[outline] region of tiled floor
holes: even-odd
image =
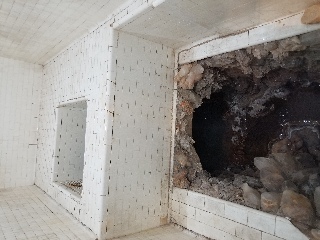
[[[28,187],[22,187],[6,189],[0,189],[0,239],[3,240],[82,240],[92,240],[96,239],[95,235],[81,224],[66,211],[41,190],[35,186]]]
[[[0,240],[92,240],[96,239],[95,235],[89,230],[81,224],[66,211],[35,185],[29,187],[22,187],[7,189],[0,189]],[[116,239],[121,240],[184,240],[205,239],[173,225],[168,225],[162,227]]]
[[[196,235],[186,230],[183,230],[182,228],[171,225],[168,225],[153,229],[139,233],[124,237],[113,239],[116,240],[204,240],[208,238],[206,238],[199,236]]]

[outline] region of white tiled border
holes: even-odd
[[[176,50],[176,54],[178,55],[178,60],[179,64],[182,64],[202,59],[216,55],[252,46],[266,42],[274,41],[301,34],[315,30],[320,29],[320,24],[306,25],[301,23],[302,12],[295,14],[260,25],[237,34],[225,37],[213,38],[208,38],[183,47]]]
[[[240,205],[211,197],[198,193],[183,189],[173,188],[172,197],[172,211],[171,218],[172,222],[176,223],[190,230],[207,237],[219,240],[286,240],[307,240],[308,238],[303,234],[287,219],[256,210]]]

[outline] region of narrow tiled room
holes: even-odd
[[[320,0],[293,0],[287,1],[261,0],[1,0],[0,5],[0,106],[2,110],[0,126],[0,240],[108,240],[186,240],[190,239],[239,240],[320,240],[320,63]]]

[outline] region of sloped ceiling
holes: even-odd
[[[0,0],[0,56],[10,58],[21,60],[28,62],[42,64],[55,55],[67,46],[73,41],[84,34],[90,29],[107,18],[107,16],[119,6],[125,2],[125,0]]]
[[[127,0],[1,0],[0,5],[0,56],[22,60],[27,62],[43,64],[62,50],[73,41],[107,18],[109,14]],[[134,21],[120,27],[121,30],[176,48],[213,35],[225,35],[303,10],[309,6],[320,2],[320,0],[167,0],[154,9],[141,15]]]

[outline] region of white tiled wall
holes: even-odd
[[[4,188],[30,185],[34,184],[37,141],[36,135],[38,119],[39,99],[39,93],[41,86],[41,77],[42,67],[39,65],[31,64],[20,61],[0,57],[0,109],[1,107],[0,128],[0,188]]]
[[[123,33],[115,32],[106,24],[76,42],[44,66],[43,85],[41,99],[39,125],[39,148],[37,157],[38,161],[35,183],[48,193],[64,207],[97,234],[100,239],[108,238],[136,232],[163,224],[168,222],[168,197],[172,102],[174,53],[172,49]],[[87,100],[87,111],[82,198],[78,198],[59,186],[53,183],[55,139],[57,128],[57,106],[81,100]],[[136,7],[151,4],[146,1],[132,1]],[[124,12],[123,17],[127,16],[130,6]]]
[[[102,178],[104,173],[102,169],[106,158],[106,137],[107,125],[106,126],[108,94],[110,82],[107,78],[108,72],[108,58],[111,52],[108,42],[110,38],[110,32],[108,28],[103,26],[76,42],[58,56],[44,66],[43,79],[43,83],[40,108],[36,180],[36,184],[48,193],[64,207],[97,234],[100,228],[99,222],[101,209],[101,192],[103,188]],[[81,199],[77,198],[57,185],[53,183],[53,172],[57,125],[57,107],[63,104],[73,103],[79,101],[87,101],[87,110],[85,144],[83,179],[83,190]]]
[[[55,159],[54,164],[54,169],[53,180],[58,182],[65,181],[75,181],[84,179],[83,178],[84,158],[85,146],[86,122],[87,110],[87,105],[85,101],[77,102],[60,106],[56,109],[57,111],[57,120],[56,125],[57,129],[56,134],[56,146],[54,155]]]
[[[110,104],[110,116],[114,117],[109,123],[112,129],[108,134],[106,182],[105,228],[102,228],[106,237],[110,238],[140,231],[168,223],[168,198],[171,128],[172,95],[173,91],[173,73],[174,59],[173,49],[121,32],[115,32],[114,37],[111,80],[115,84],[114,95]]]
[[[109,26],[129,16],[139,8],[147,7],[153,2],[146,0],[133,0],[126,7],[122,7],[117,14],[112,15],[112,19],[84,37],[76,41],[44,66],[40,108],[36,178],[36,184],[48,193],[65,208],[97,234],[99,239],[110,238],[135,232],[161,225],[168,222],[168,193],[169,177],[172,103],[173,93],[173,50],[160,44],[145,40],[141,38],[113,30]],[[277,224],[266,229],[259,229],[249,217],[249,210],[200,196],[196,200],[187,194],[186,200],[178,200],[172,196],[172,219],[183,226],[195,231],[201,229],[200,233],[218,238],[222,236],[226,239],[245,239],[248,235],[252,238],[267,240],[273,236],[285,238],[277,228],[283,224],[290,228],[285,219],[274,218]],[[81,199],[53,183],[55,146],[55,140],[57,129],[57,106],[77,101],[87,101],[87,112],[83,177],[83,193]],[[224,229],[206,223],[205,218],[211,218],[213,214],[219,216],[219,212],[229,217],[215,218],[216,223],[224,219],[230,221],[230,228]],[[214,206],[222,204],[224,209],[214,208],[206,209],[210,204]],[[191,54],[185,58],[191,60],[195,57]],[[250,214],[257,214],[251,210]]]
[[[183,189],[173,188],[172,199],[172,211],[171,220],[176,223],[190,230],[210,238],[218,240],[307,240],[308,238],[292,225],[290,221],[284,218],[259,211],[236,204],[211,197]]]
[[[37,147],[36,183],[65,208],[97,234],[99,239],[110,238],[131,233],[158,226],[168,222],[168,198],[172,109],[174,56],[173,49],[123,32],[115,31],[108,26],[114,24],[121,28],[118,23],[150,7],[153,0],[132,0],[123,6],[102,25],[84,37],[79,39],[44,65],[42,79],[40,75],[42,67],[12,60],[0,58],[0,103],[6,114],[0,120],[3,127],[0,131],[0,188],[34,183],[35,151]],[[172,220],[189,229],[215,239],[253,239],[257,240],[282,239],[295,239],[301,235],[287,220],[184,190],[174,189],[172,197]],[[54,165],[58,116],[57,106],[86,100],[87,108],[85,150],[83,161],[83,192],[80,199],[54,183]],[[179,63],[192,61],[228,50],[222,47],[212,40],[206,44],[177,51],[180,55]],[[238,47],[248,44],[239,35],[229,39]],[[260,39],[267,27],[259,29],[256,35],[251,34],[248,41]],[[39,135],[35,135],[38,120]],[[42,84],[39,108],[39,90]],[[262,221],[268,224],[257,224]]]
[[[120,9],[118,14],[114,14],[115,17],[84,37],[75,42],[45,65],[44,69],[39,121],[38,161],[36,175],[36,183],[71,213],[98,235],[99,239],[103,239],[126,234],[157,226],[168,222],[168,187],[170,156],[171,119],[173,78],[173,49],[122,33],[115,32],[109,27],[111,23],[129,15],[131,11],[151,4],[152,1],[136,0]],[[83,191],[80,199],[68,191],[53,183],[55,143],[57,128],[57,106],[83,100],[87,101],[87,112],[83,180]]]

